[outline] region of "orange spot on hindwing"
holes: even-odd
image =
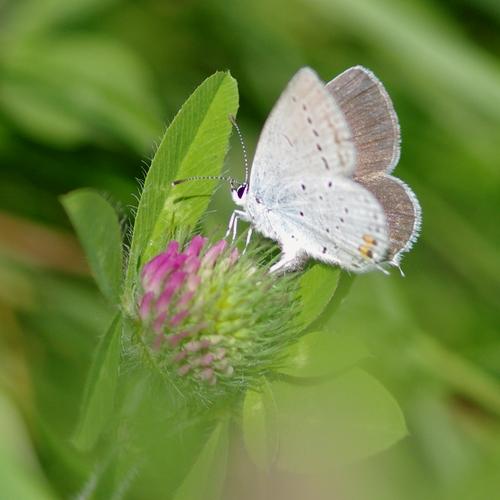
[[[370,246],[368,245],[360,245],[358,249],[361,255],[362,255],[367,258],[371,259],[373,257],[373,253]]]
[[[376,240],[372,235],[368,234],[364,234],[362,237],[364,244],[360,245],[358,248],[360,254],[366,258],[371,259],[373,258],[373,248],[377,245],[377,241]]]
[[[377,242],[373,236],[368,234],[364,234],[362,238],[364,242],[368,244],[370,246],[376,246],[377,244]]]

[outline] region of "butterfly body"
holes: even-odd
[[[243,208],[235,212],[232,221],[238,218],[248,221],[255,230],[279,243],[282,250],[281,259],[271,270],[282,271],[296,268],[309,258],[337,265],[351,271],[362,272],[376,268],[386,262],[398,265],[402,253],[410,248],[417,235],[420,222],[420,207],[414,194],[402,181],[390,175],[399,158],[399,125],[390,100],[381,83],[365,68],[354,66],[325,86],[311,69],[303,68],[293,78],[279,99],[264,126],[257,147],[248,182],[233,190],[233,200]]]

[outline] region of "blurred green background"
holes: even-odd
[[[25,487],[22,498],[66,498],[76,495],[84,485],[84,458],[75,455],[68,442],[77,414],[84,380],[97,338],[109,321],[112,313],[98,294],[58,196],[76,187],[91,186],[106,194],[122,215],[124,223],[129,220],[144,172],[165,127],[194,88],[217,69],[229,69],[240,85],[239,126],[252,153],[261,127],[277,96],[298,67],[310,64],[326,81],[356,63],[372,69],[386,85],[401,121],[403,140],[402,158],[395,173],[411,185],[424,207],[422,237],[403,263],[406,279],[393,272],[390,277],[377,273],[357,277],[346,299],[329,323],[332,331],[364,339],[373,355],[365,365],[394,393],[407,418],[410,435],[387,452],[339,471],[333,498],[350,500],[451,499],[491,499],[500,497],[500,193],[500,3],[495,0],[268,0],[239,1],[203,0],[0,0],[0,498],[15,498],[8,493]],[[209,232],[224,226],[231,210],[230,196],[224,186],[217,192],[207,224]],[[235,177],[243,176],[241,151],[235,138],[226,166]]]

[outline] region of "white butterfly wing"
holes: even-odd
[[[308,68],[302,68],[292,79],[280,97],[265,123],[258,144],[252,166],[249,184],[249,192],[266,202],[270,202],[275,198],[277,188],[289,177],[299,173],[307,174],[309,178],[325,174],[336,175],[350,175],[354,172],[355,152],[350,130],[339,107],[315,72]]]

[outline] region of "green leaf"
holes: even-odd
[[[100,289],[107,299],[115,303],[119,302],[121,287],[122,265],[122,246],[120,225],[115,210],[100,194],[88,189],[81,189],[70,193],[62,197],[61,201],[69,216],[74,226],[85,251],[94,276]]]
[[[229,443],[229,422],[226,418],[216,426],[186,478],[181,485],[174,496],[174,500],[219,500],[221,496],[223,486],[226,473]]]
[[[246,446],[253,460],[264,469],[269,465],[259,450],[266,449],[267,442],[278,443],[275,463],[278,467],[298,473],[313,473],[330,470],[334,467],[360,460],[386,449],[404,437],[407,432],[404,417],[394,398],[373,376],[360,369],[354,369],[337,378],[320,384],[293,385],[282,382],[273,383],[269,392],[262,394],[263,401],[253,405],[252,421],[262,423],[244,434]],[[266,412],[272,405],[275,410],[272,428],[264,424],[269,418]]]
[[[218,72],[203,82],[187,100],[165,133],[148,172],[139,204],[133,235],[125,288],[129,290],[133,283],[139,266],[163,249],[169,234],[180,225],[192,226],[196,223],[208,205],[214,186],[214,181],[193,182],[172,187],[171,183],[174,179],[197,175],[219,175],[228,146],[231,129],[229,116],[236,113],[238,105],[237,83],[227,72]]]
[[[124,142],[143,154],[148,151],[162,128],[157,100],[150,90],[149,70],[135,55],[124,46],[110,38],[94,34],[75,34],[50,38],[42,38],[15,48],[4,56],[0,78],[0,102],[4,110],[25,132],[39,140],[61,147],[72,147],[84,142]]]
[[[330,302],[334,295],[341,273],[340,268],[319,264],[314,264],[309,270],[304,273],[300,280],[301,311],[296,320],[303,330],[306,328],[315,320],[316,320]]]
[[[114,403],[114,398],[117,386],[119,370],[119,364],[121,349],[121,342],[122,322],[121,317],[117,315],[106,333],[101,339],[97,348],[96,354],[90,369],[85,388],[81,413],[73,439],[74,445],[81,450],[87,450],[93,447],[112,414]]]
[[[254,462],[265,468],[270,467],[275,460],[278,452],[278,447],[277,416],[277,409],[273,397],[271,386],[266,380],[259,391],[250,390],[246,392],[243,408],[243,428],[244,440],[248,451]]]
[[[296,343],[289,348],[287,353],[288,361],[285,369],[280,369],[280,373],[296,377],[324,377],[339,373],[351,368],[370,354],[362,341],[352,335],[341,335],[331,332],[319,331],[306,334]]]

